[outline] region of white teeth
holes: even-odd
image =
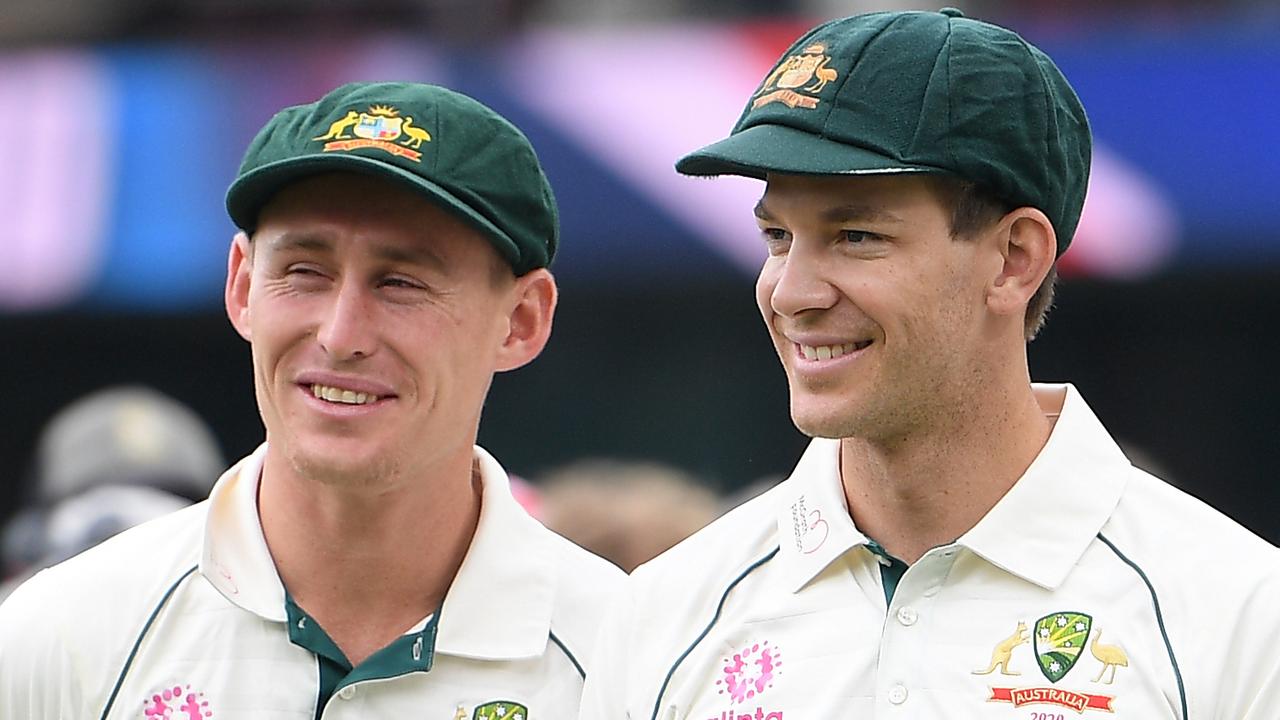
[[[855,348],[856,343],[846,343],[842,345],[813,346],[803,345],[798,346],[804,358],[808,360],[826,360],[838,358],[845,354],[852,353]]]
[[[313,383],[311,390],[314,397],[330,402],[346,404],[369,404],[378,400],[379,396],[362,392],[357,392]]]

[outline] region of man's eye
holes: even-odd
[[[866,231],[854,230],[841,230],[841,239],[847,242],[854,243],[861,243],[867,240],[873,239],[875,235]]]
[[[786,230],[778,228],[764,228],[761,231],[765,239],[770,242],[785,242],[788,238],[788,234]]]

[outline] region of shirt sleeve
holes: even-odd
[[[79,679],[68,646],[64,641],[58,615],[59,602],[47,596],[47,578],[41,573],[17,588],[0,606],[0,719],[57,720],[87,717],[83,708],[76,707],[75,698]]]

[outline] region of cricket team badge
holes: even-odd
[[[1089,710],[1114,712],[1112,706],[1115,696],[1090,693],[1057,686],[1079,663],[1086,651],[1101,664],[1101,670],[1091,683],[1113,684],[1117,667],[1128,667],[1128,657],[1119,645],[1100,643],[1102,629],[1096,627],[1093,618],[1084,612],[1059,611],[1039,618],[1029,631],[1026,622],[1020,621],[1012,634],[996,643],[989,663],[985,668],[972,671],[973,675],[993,675],[998,670],[1000,676],[1021,676],[1023,671],[1011,668],[1015,649],[1024,644],[1031,644],[1037,668],[1050,685],[1014,687],[989,686],[990,696],[988,702],[1010,703],[1017,707],[1028,705],[1052,705],[1071,709],[1079,713]],[[1108,670],[1112,671],[1108,680],[1101,680]]]
[[[528,711],[525,705],[510,701],[492,701],[476,707],[473,715],[472,720],[528,720]]]
[[[1036,659],[1041,670],[1045,677],[1055,684],[1073,668],[1088,637],[1092,626],[1092,617],[1082,613],[1063,612],[1043,617],[1037,621],[1033,640]]]
[[[343,117],[331,123],[326,133],[314,138],[313,141],[325,142],[322,152],[342,152],[365,148],[374,148],[420,163],[422,154],[419,150],[424,142],[431,142],[431,136],[426,130],[415,125],[413,116],[401,116],[398,110],[389,106],[374,104],[365,111],[349,109]]]
[[[766,77],[751,104],[753,110],[773,102],[780,102],[791,108],[815,109],[820,101],[817,96],[827,84],[836,80],[838,76],[837,70],[828,66],[832,58],[826,54],[826,46],[821,43],[814,43],[804,48],[801,53],[790,56],[779,64],[770,75]]]

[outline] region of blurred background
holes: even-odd
[[[237,459],[261,442],[247,348],[222,315],[221,294],[231,227],[222,196],[252,135],[279,107],[309,101],[350,80],[415,80],[442,84],[474,96],[510,118],[528,134],[547,168],[561,205],[564,241],[555,268],[563,294],[551,346],[535,364],[495,381],[480,441],[536,487],[578,461],[661,463],[693,485],[727,498],[788,472],[807,442],[789,423],[785,381],[755,311],[751,284],[763,253],[750,211],[762,188],[747,179],[693,180],[676,176],[671,165],[682,153],[725,135],[765,71],[795,36],[820,20],[864,10],[941,7],[942,3],[718,0],[0,0],[0,358],[0,386],[10,407],[0,422],[0,523],[37,499],[37,438],[59,408],[108,385],[144,383],[191,407],[211,428],[221,457]],[[973,16],[1012,26],[1055,58],[1082,96],[1096,132],[1095,174],[1078,237],[1064,260],[1058,306],[1031,352],[1033,374],[1042,381],[1072,380],[1135,458],[1274,541],[1280,540],[1278,333],[1280,329],[1280,6],[1270,0],[1097,0],[1084,2],[989,0],[951,3]],[[630,502],[602,494],[604,507]]]

